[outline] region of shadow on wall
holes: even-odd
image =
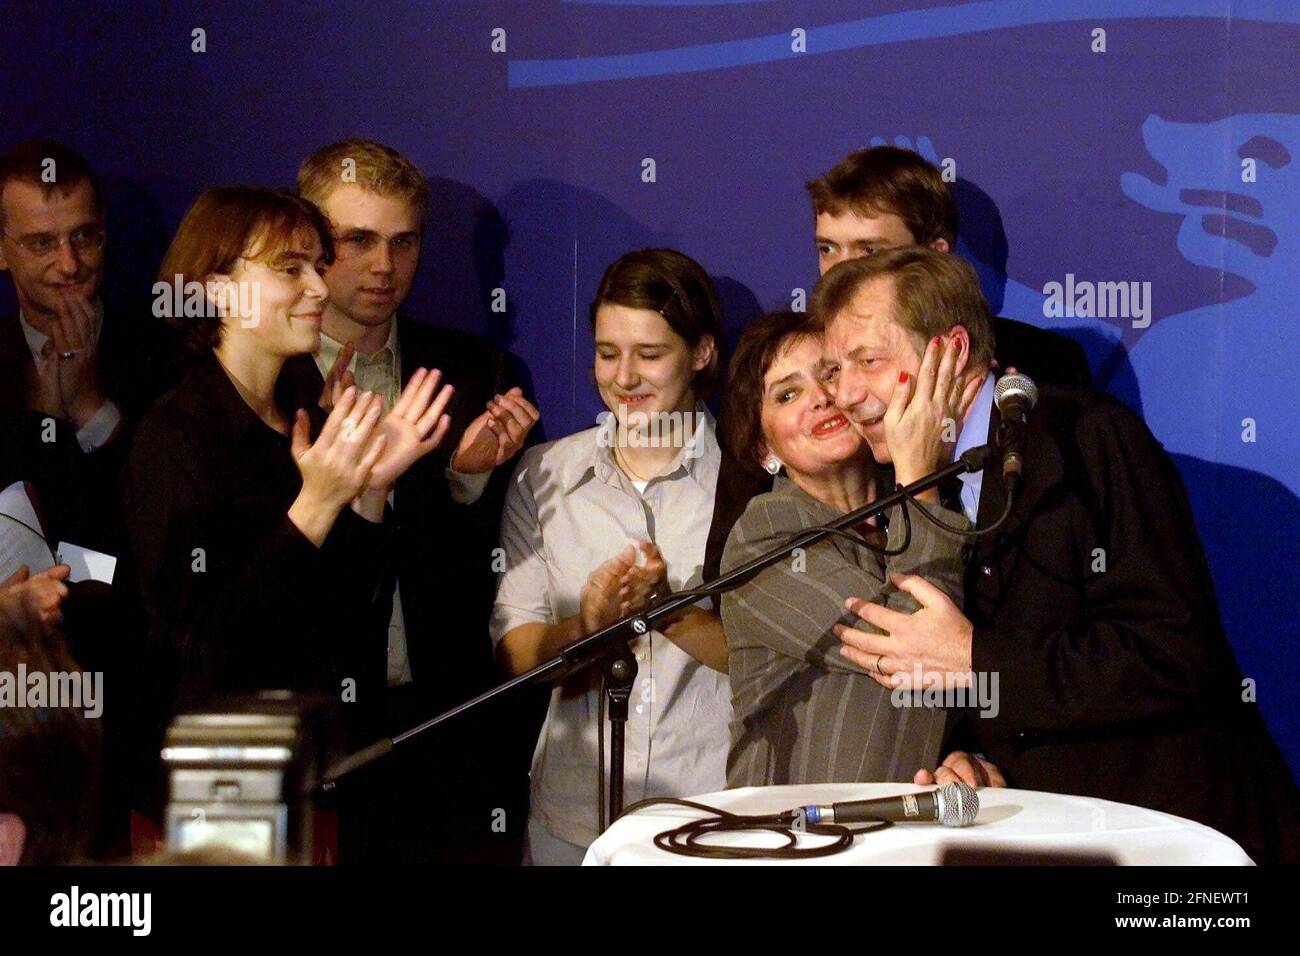
[[[502,259],[510,347],[530,360],[547,438],[553,439],[593,426],[603,408],[592,382],[593,343],[590,331],[589,305],[605,269],[623,253],[644,248],[671,247],[697,259],[707,271],[710,265],[705,252],[683,243],[678,237],[651,229],[600,194],[554,180],[530,180],[519,183],[500,199],[502,223],[499,232],[509,238]],[[761,311],[752,290],[734,278],[712,276],[724,314],[724,339],[738,334],[743,324]]]
[[[467,184],[441,177],[429,177],[430,208],[421,245],[421,264],[403,312],[430,324],[452,328],[486,338],[498,347],[509,348],[514,339],[513,314],[508,297],[494,312],[493,291],[504,287],[505,255],[511,236],[505,219],[494,204]]]
[[[1267,474],[1182,453],[1170,454],[1184,482],[1215,584],[1223,625],[1245,677],[1254,680],[1256,700],[1275,740],[1279,742],[1294,775],[1300,775],[1300,713],[1291,704],[1291,690],[1300,679],[1300,666],[1292,650],[1300,638],[1300,591],[1288,586],[1273,587],[1259,576],[1259,569],[1294,569],[1300,566],[1300,500],[1287,486]],[[961,228],[956,250],[975,266],[991,309],[1000,312],[1007,292],[1008,243],[996,203],[976,185],[960,178],[955,185]],[[1096,326],[1052,329],[1080,343],[1086,352],[1097,385],[1145,417],[1139,376],[1124,341]],[[1221,306],[1163,320],[1169,324],[1139,350],[1177,332],[1185,344],[1208,338],[1205,329],[1178,325],[1181,320],[1214,311],[1211,324],[1234,321],[1230,313],[1245,304],[1234,302],[1226,309]],[[1146,369],[1147,382],[1168,382],[1167,369]],[[1251,320],[1258,322],[1258,302]],[[1184,368],[1194,368],[1189,356]]]
[[[1295,688],[1300,682],[1300,663],[1294,651],[1300,639],[1300,599],[1292,580],[1300,563],[1300,499],[1277,480],[1253,471],[1179,454],[1171,455],[1183,479],[1214,578],[1223,623],[1245,678],[1253,680],[1255,699],[1294,776],[1300,776],[1300,753],[1294,743],[1300,740],[1300,710],[1295,705]]]
[[[982,291],[994,314],[1003,315],[1045,327],[1042,318],[1004,311],[1007,305],[1008,280],[1007,269],[1009,246],[998,205],[983,189],[969,180],[958,178],[953,187],[959,215],[960,229],[955,251],[974,267],[979,277]],[[1136,396],[1136,380],[1128,358],[1128,351],[1120,340],[1119,333],[1108,334],[1096,325],[1057,326],[1052,331],[1078,342],[1084,350],[1096,384],[1133,405],[1129,398]],[[1033,370],[1021,370],[1032,376]],[[1025,291],[1023,286],[1016,285],[1018,290]]]

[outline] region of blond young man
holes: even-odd
[[[399,385],[419,366],[437,369],[456,392],[450,406],[451,428],[442,448],[398,481],[390,502],[396,517],[388,662],[387,733],[396,733],[465,700],[498,681],[487,626],[496,579],[492,564],[506,482],[539,413],[517,387],[508,357],[481,339],[432,324],[436,317],[411,318],[400,311],[415,278],[430,196],[422,171],[394,149],[369,140],[351,139],[326,146],[304,159],[298,177],[298,192],[320,208],[330,223],[336,256],[323,274],[330,296],[322,317],[321,350],[286,367],[304,398],[316,396],[326,405],[350,383],[394,402]],[[524,800],[529,729],[521,730],[518,748],[494,729],[517,722],[499,710],[490,716],[474,715],[405,748],[381,767],[368,830],[342,846],[344,860],[350,847],[364,859],[433,862],[505,861],[517,854],[523,815],[516,833],[507,808],[504,833],[493,810]]]

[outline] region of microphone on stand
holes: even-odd
[[[995,402],[1002,420],[1001,448],[1003,453],[1003,477],[1009,493],[1014,493],[1023,480],[1023,461],[1022,438],[1023,428],[1038,399],[1038,391],[1034,382],[1026,375],[1017,373],[1005,375],[998,380],[995,387]]]
[[[979,810],[979,799],[975,790],[962,781],[942,785],[934,791],[855,801],[834,803],[829,805],[808,805],[789,812],[792,817],[805,819],[808,824],[827,823],[843,824],[871,822],[885,820],[893,822],[936,822],[946,827],[964,827],[974,822]]]

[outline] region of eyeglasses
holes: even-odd
[[[19,238],[5,232],[4,236],[33,257],[47,257],[55,253],[65,242],[78,252],[93,252],[101,249],[105,241],[105,233],[103,227],[96,225],[80,227],[66,236],[56,236],[49,234],[41,234],[28,238]]]

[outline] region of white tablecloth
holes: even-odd
[[[619,820],[590,846],[583,865],[618,865],[728,863],[771,865],[937,865],[945,847],[960,846],[1058,853],[1104,854],[1124,865],[1161,864],[1184,865],[1253,865],[1250,859],[1237,843],[1215,830],[1187,819],[1135,806],[1091,798],[1015,789],[980,789],[980,811],[975,823],[966,828],[946,828],[936,824],[899,824],[855,839],[853,848],[838,854],[804,861],[761,860],[717,861],[676,855],[656,848],[653,836],[704,814],[679,806],[650,807]],[[807,805],[867,799],[929,789],[898,783],[878,784],[830,784],[737,789],[691,798],[699,802],[740,814],[769,814]],[[784,840],[772,833],[729,833],[709,836],[708,842],[715,844],[778,846]],[[809,843],[827,840],[808,833],[799,839]]]

